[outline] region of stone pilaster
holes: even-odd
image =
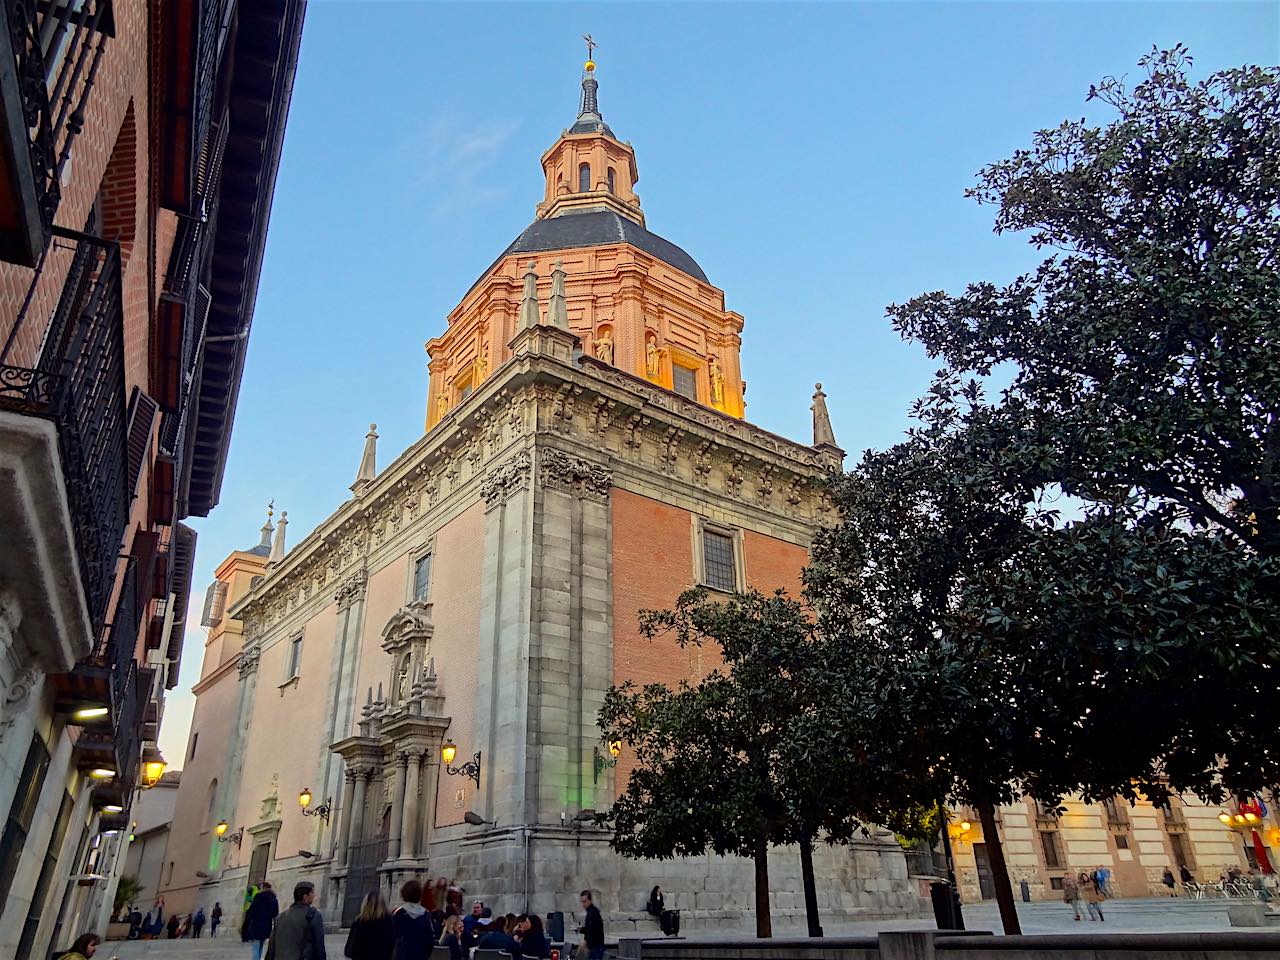
[[[389,829],[387,859],[394,861],[400,857],[402,848],[402,815],[405,802],[406,776],[409,759],[405,752],[394,755],[393,762],[389,767],[392,776],[391,789],[391,807],[389,821]]]
[[[407,778],[405,782],[403,812],[401,828],[401,859],[415,859],[418,854],[418,838],[420,822],[420,798],[422,754],[418,751],[412,750],[400,755],[407,761]]]
[[[344,787],[341,797],[338,813],[340,826],[337,831],[339,844],[336,856],[335,869],[340,870],[345,868],[348,858],[352,839],[353,823],[358,811],[354,803],[356,774],[349,767],[344,774]]]

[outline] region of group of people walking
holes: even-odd
[[[451,898],[440,898],[443,909],[423,906],[424,888],[418,880],[409,880],[400,887],[400,903],[392,910],[378,890],[367,893],[348,934],[343,954],[350,960],[428,960],[436,946],[448,949],[451,960],[467,960],[472,949],[499,951],[517,960],[550,960],[553,951],[538,914],[496,914],[480,900],[475,901],[465,917]],[[253,898],[246,913],[241,937],[252,946],[252,960],[326,960],[323,917],[314,906],[315,885],[304,880],[294,887],[292,905],[282,913],[268,882]],[[582,960],[603,960],[605,948],[604,922],[589,890],[579,894],[585,917],[580,927]]]
[[[1109,894],[1109,871],[1099,866],[1094,872],[1081,871],[1077,876],[1069,872],[1063,879],[1063,890],[1064,902],[1072,907],[1075,921],[1080,921],[1082,917],[1080,905],[1083,900],[1090,921],[1105,921],[1102,908],[1102,904]]]

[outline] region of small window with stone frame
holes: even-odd
[[[286,676],[285,678],[286,682],[299,677],[303,639],[303,634],[299,634],[291,639],[288,654]]]
[[[432,557],[432,552],[426,552],[416,559],[414,563],[413,592],[413,600],[423,602],[428,600],[430,593],[430,584]]]
[[[716,590],[731,592],[738,588],[737,568],[733,535],[715,529],[704,528],[702,532],[702,584]]]
[[[672,363],[673,391],[691,400],[697,401],[698,397],[696,370],[678,363]]]

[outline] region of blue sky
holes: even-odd
[[[1039,260],[1022,238],[991,233],[992,212],[962,197],[978,168],[1028,144],[1032,131],[1081,115],[1105,123],[1108,113],[1083,99],[1090,84],[1109,74],[1138,75],[1137,60],[1154,45],[1187,44],[1199,75],[1236,64],[1280,62],[1280,3],[1265,3],[387,3],[310,0],[259,294],[221,503],[199,530],[192,617],[198,621],[203,589],[228,551],[254,544],[269,499],[288,512],[294,544],[348,497],[369,421],[380,426],[379,461],[384,466],[421,434],[426,402],[426,340],[442,331],[446,315],[495,256],[530,222],[543,185],[538,157],[576,116],[585,31],[596,38],[601,111],[617,135],[635,146],[648,228],[689,250],[745,322],[743,354],[749,419],[777,433],[807,440],[814,381],[823,381],[838,439],[851,455],[895,442],[933,367],[920,350],[897,339],[883,309],[921,292],[1013,277]],[[198,625],[188,630],[181,681],[168,706],[160,744],[172,766],[180,768],[205,635]]]

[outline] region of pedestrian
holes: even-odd
[[[1102,892],[1106,898],[1112,898],[1114,895],[1111,884],[1112,872],[1108,866],[1103,865],[1098,868],[1099,880]]]
[[[148,911],[143,920],[140,933],[141,939],[146,940],[151,939],[152,916],[150,912]]]
[[[430,916],[430,920],[432,931],[432,942],[438,944],[443,934],[444,923],[446,916],[445,912],[439,908],[431,911]]]
[[[655,885],[651,890],[646,907],[646,912],[656,919],[659,919],[664,909],[664,898],[659,886]]]
[[[1171,897],[1176,897],[1176,881],[1172,870],[1167,866],[1162,873],[1162,883],[1169,889]]]
[[[446,898],[447,903],[454,908],[455,913],[461,916],[463,907],[463,896],[465,892],[464,888],[459,885],[458,881],[455,879],[449,882]]]
[[[1084,896],[1090,920],[1105,921],[1101,906],[1103,897],[1095,880],[1085,873],[1081,873],[1078,884],[1084,889]]]
[[[180,921],[177,914],[171,915],[167,924],[167,929],[168,939],[174,939],[178,938]]]
[[[252,960],[261,960],[279,910],[278,900],[270,883],[264,882],[254,896],[245,916],[242,939],[250,944],[252,952]]]
[[[211,938],[216,938],[218,928],[221,922],[223,913],[219,902],[216,900],[211,914],[210,932]]]
[[[529,914],[524,919],[522,934],[520,940],[520,955],[527,960],[549,960],[551,953],[550,945],[546,938],[541,918],[536,914]]]
[[[88,960],[94,956],[98,945],[101,943],[101,938],[96,933],[85,933],[77,938],[69,951],[61,955],[61,960]]]
[[[520,958],[520,946],[507,931],[507,917],[499,915],[491,918],[481,918],[478,924],[478,929],[482,931],[477,946],[477,950],[493,950],[512,954],[515,958]]]
[[[463,943],[465,936],[462,923],[462,918],[455,914],[446,917],[443,933],[440,939],[440,946],[446,947],[449,951],[451,960],[464,960],[467,952]]]
[[[202,907],[198,907],[197,911],[192,919],[192,928],[194,938],[200,938],[202,930],[206,923],[206,916]]]
[[[1194,876],[1185,864],[1181,864],[1179,867],[1179,873],[1182,883],[1187,884],[1194,883]]]
[[[1264,874],[1259,870],[1255,870],[1252,874],[1252,883],[1257,899],[1267,904],[1272,898],[1270,892],[1268,891]]]
[[[590,890],[583,890],[580,894],[580,903],[584,910],[584,920],[582,925],[579,929],[583,936],[583,940],[587,953],[587,960],[603,960],[605,947],[605,937],[602,916],[598,907],[594,904],[592,895]]]
[[[432,930],[428,913],[421,904],[422,888],[419,881],[411,879],[403,884],[400,891],[402,902],[392,914],[394,937],[394,960],[422,960],[432,951]]]
[[[448,880],[444,877],[438,877],[434,885],[433,910],[439,910],[442,914],[446,913],[449,905],[449,887]]]
[[[1081,899],[1081,893],[1078,880],[1069,872],[1063,879],[1063,901],[1072,907],[1075,921],[1081,921],[1080,903]]]
[[[475,945],[477,923],[482,916],[485,908],[482,900],[475,900],[472,905],[470,914],[463,918],[464,945],[469,949]]]
[[[385,900],[377,889],[368,892],[363,899],[359,914],[352,924],[344,950],[345,957],[355,960],[391,960],[395,947],[395,934],[393,922]]]
[[[326,960],[323,918],[319,910],[314,907],[315,885],[308,881],[300,881],[294,887],[292,905],[277,917],[265,954],[265,960]]]

